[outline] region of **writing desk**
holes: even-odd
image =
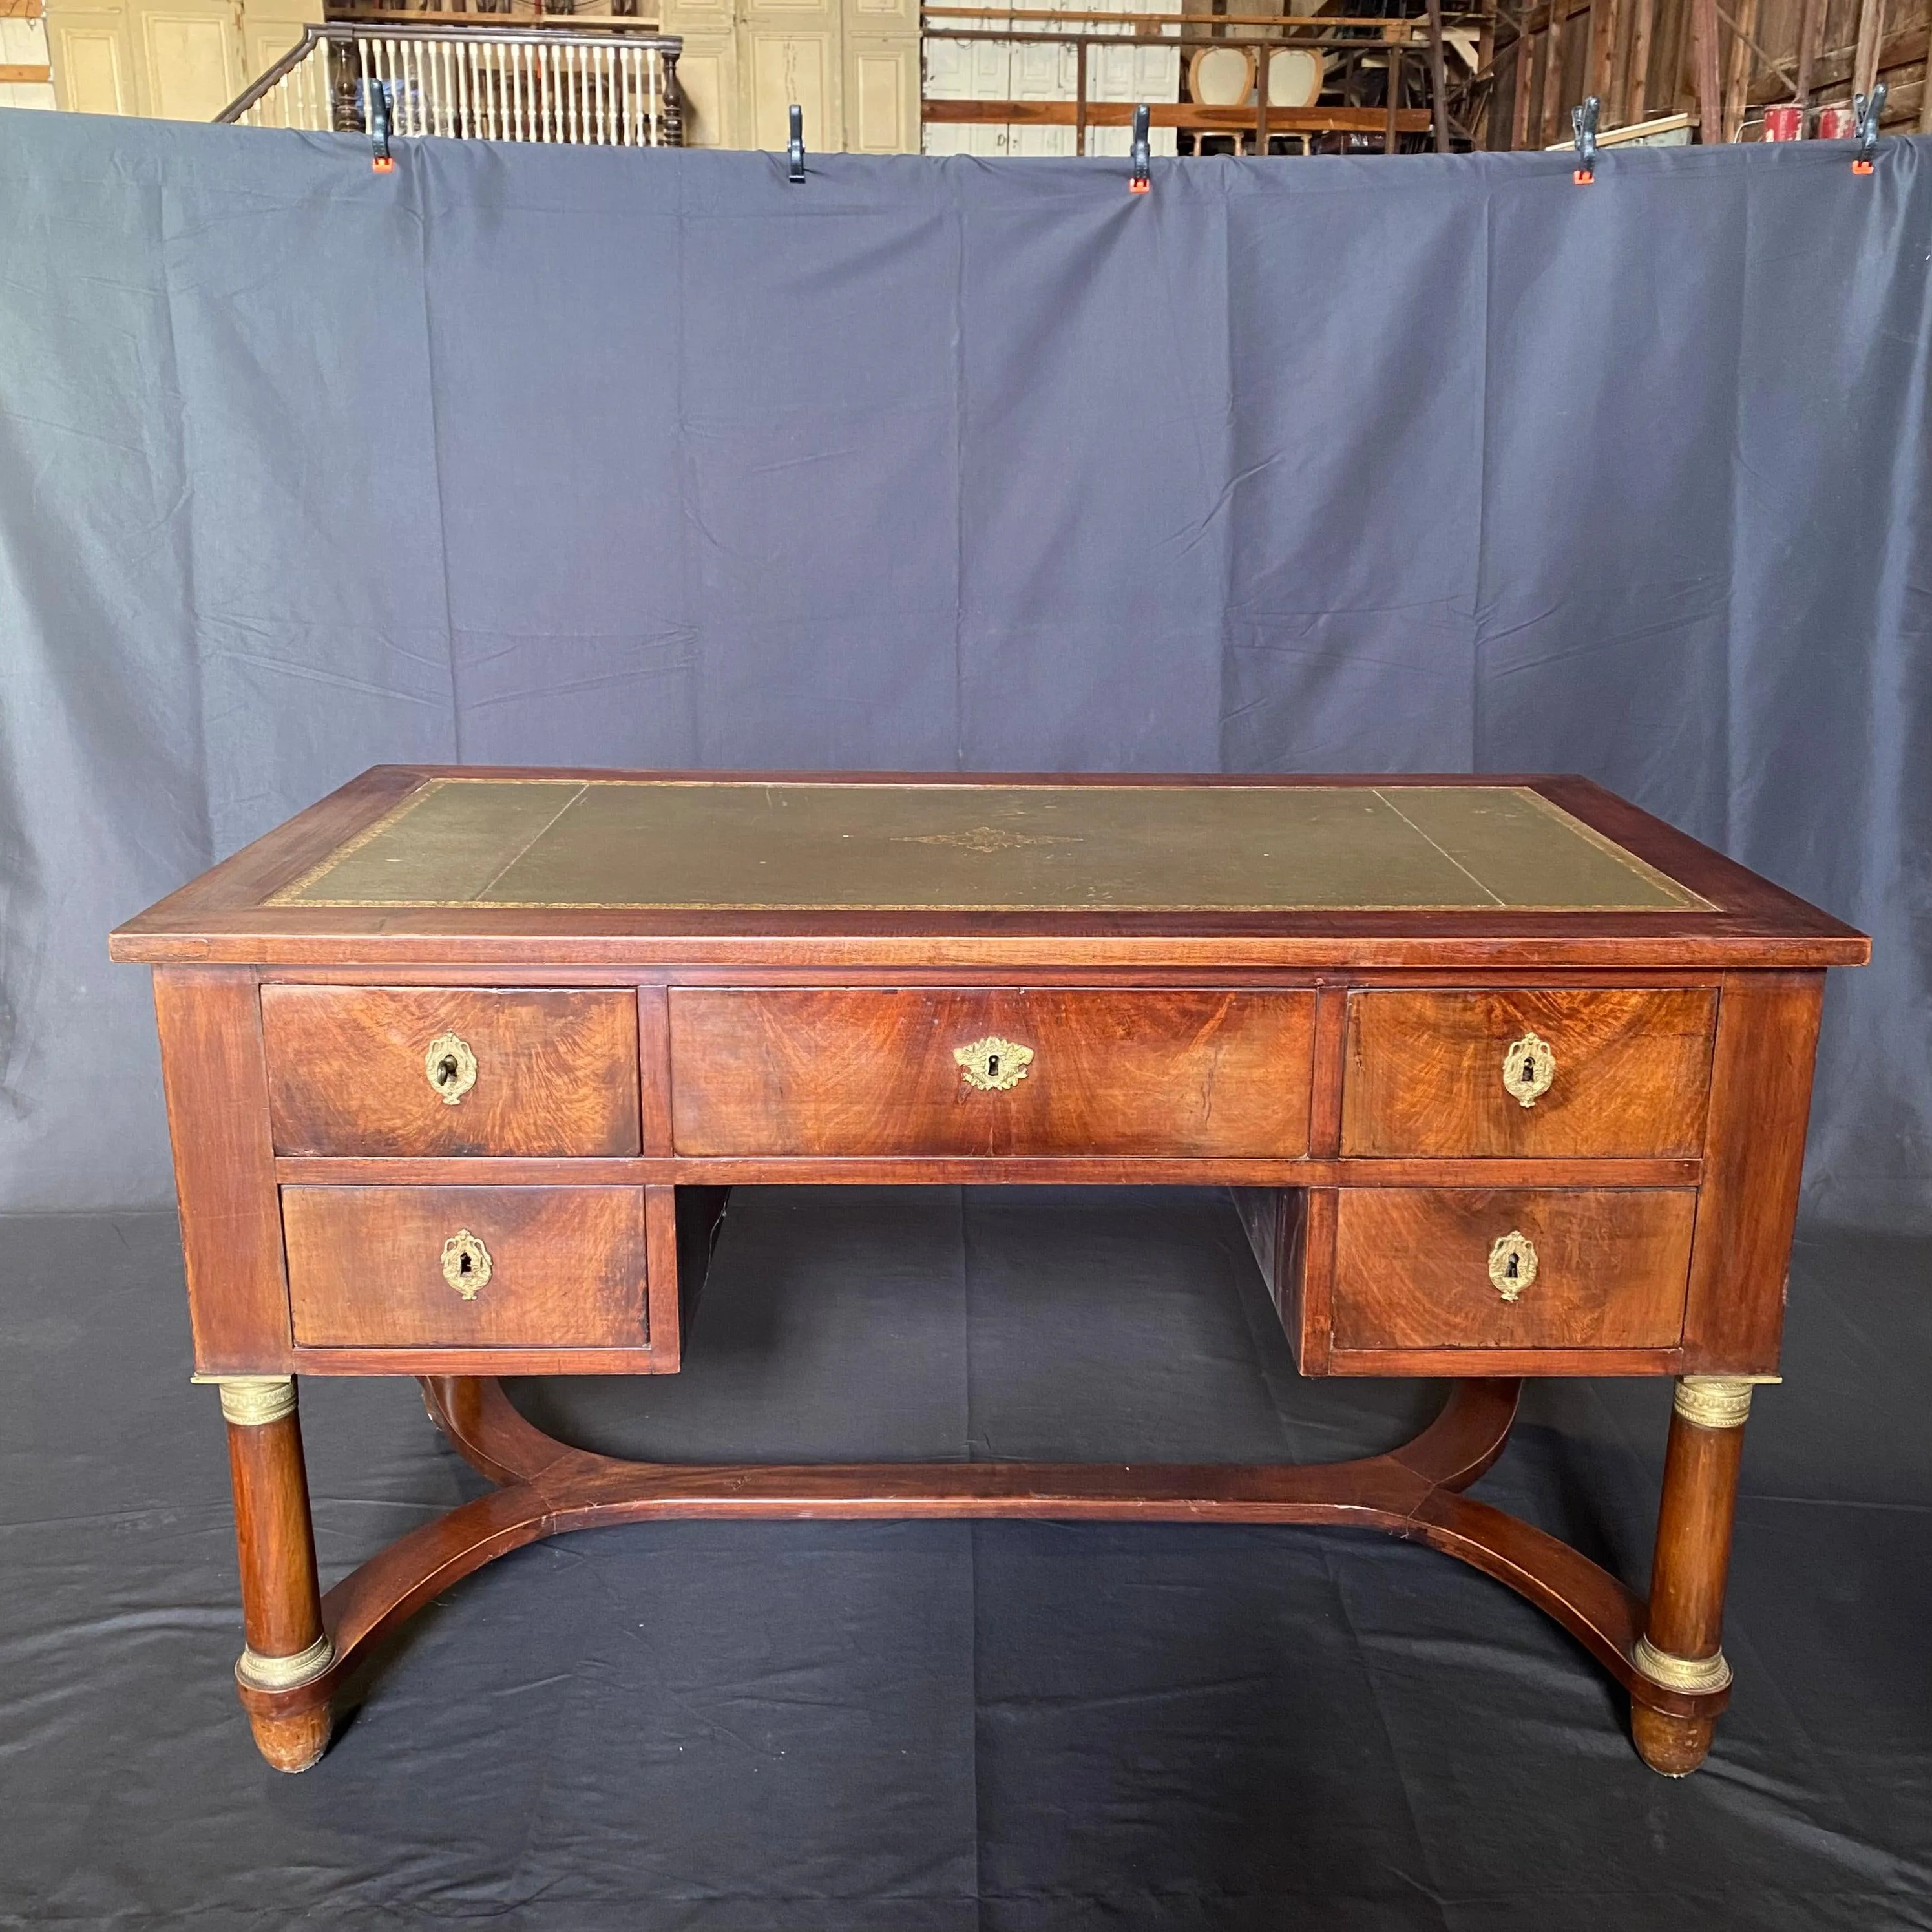
[[[153,965],[199,1379],[219,1384],[234,1479],[246,1644],[236,1674],[259,1746],[272,1765],[298,1771],[326,1748],[336,1685],[381,1634],[474,1568],[532,1540],[599,1522],[666,1517],[988,1516],[1354,1525],[1428,1543],[1498,1578],[1560,1621],[1630,1693],[1638,1750],[1666,1773],[1701,1762],[1731,1682],[1719,1639],[1742,1433],[1754,1382],[1774,1379],[1824,968],[1868,958],[1863,936],[1580,778],[770,778],[378,767],[117,931],[112,956]],[[736,1183],[1184,1183],[1232,1189],[1302,1372],[1454,1378],[1443,1415],[1401,1450],[1337,1466],[680,1466],[626,1463],[554,1442],[517,1414],[497,1376],[674,1372],[724,1190]],[[1504,1447],[1523,1376],[1677,1377],[1648,1603],[1570,1547],[1466,1493]],[[497,1487],[391,1546],[324,1594],[319,1591],[293,1378],[301,1375],[414,1375],[452,1443]]]

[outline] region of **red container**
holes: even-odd
[[[1855,137],[1856,128],[1854,111],[1850,104],[1841,103],[1819,109],[1816,138],[1822,140],[1850,140]]]
[[[1802,140],[1805,109],[1797,103],[1769,106],[1765,110],[1762,139],[1766,142]]]

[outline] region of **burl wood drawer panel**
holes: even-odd
[[[1213,990],[673,990],[670,995],[675,1144],[685,1156],[1300,1156],[1308,1147],[1313,994],[1298,991],[1252,994]]]
[[[1348,1156],[1695,1157],[1703,1142],[1717,996],[1711,989],[1588,989],[1355,992],[1349,999],[1341,1151]]]
[[[484,990],[268,985],[262,989],[262,1010],[273,1134],[278,1152],[291,1156],[632,1156],[640,1150],[636,996],[628,990]]]
[[[639,1188],[290,1187],[282,1190],[284,1226],[295,1340],[299,1347],[641,1347],[647,1344],[644,1196]]]
[[[1342,1348],[1670,1347],[1681,1338],[1696,1196],[1693,1190],[1469,1190],[1360,1188],[1339,1195],[1333,1321],[1334,1342]]]

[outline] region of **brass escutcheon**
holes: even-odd
[[[1010,1090],[1024,1078],[1036,1054],[1030,1047],[995,1036],[989,1036],[954,1049],[954,1057],[968,1086],[986,1092]]]
[[[1532,1030],[1509,1045],[1504,1058],[1502,1078],[1505,1090],[1526,1109],[1551,1087],[1556,1071],[1553,1053],[1550,1044]]]
[[[445,1242],[441,1253],[441,1269],[446,1282],[466,1301],[473,1300],[479,1291],[490,1282],[493,1271],[492,1259],[483,1241],[466,1228],[460,1229]]]
[[[1488,1276],[1502,1300],[1514,1304],[1524,1291],[1534,1283],[1538,1271],[1538,1256],[1532,1243],[1517,1229],[1497,1238],[1490,1248],[1487,1264]]]
[[[453,1031],[438,1036],[428,1046],[424,1058],[425,1077],[446,1105],[456,1106],[476,1082],[478,1064],[474,1054],[466,1042]]]

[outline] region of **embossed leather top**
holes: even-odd
[[[1846,964],[1865,956],[1859,934],[1581,778],[788,777],[378,768],[120,929],[113,956],[145,961],[326,958],[374,943],[384,958],[430,953],[418,941],[454,940],[468,958],[527,957],[530,940],[746,942],[728,956],[751,958],[780,938],[796,953],[850,960],[912,956],[903,940],[946,940],[945,958],[1009,956],[1014,938],[1063,938],[1084,958],[1161,957],[1161,941],[1214,938],[1221,962],[1288,963],[1476,939],[1523,958],[1628,958],[1634,942],[1680,941],[1708,963]],[[640,956],[607,944],[599,957]]]

